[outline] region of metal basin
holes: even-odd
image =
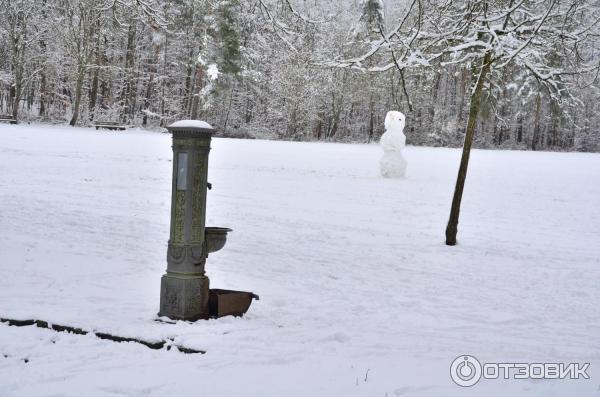
[[[227,234],[232,231],[232,229],[219,227],[205,227],[205,239],[208,253],[212,253],[218,251],[223,248],[226,242],[227,238]]]
[[[248,310],[253,299],[259,300],[259,296],[251,292],[217,289],[211,289],[209,296],[209,312],[211,317],[216,317],[216,318],[230,315],[237,316],[243,316]]]

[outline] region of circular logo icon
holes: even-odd
[[[452,380],[458,385],[464,387],[469,387],[475,385],[480,379],[482,375],[482,367],[479,361],[475,357],[468,355],[464,355],[456,358],[451,364],[450,373]]]

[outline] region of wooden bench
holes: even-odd
[[[17,124],[17,120],[13,117],[10,115],[0,115],[0,122],[7,122],[11,124]]]
[[[118,122],[102,121],[98,121],[100,122],[96,122],[92,125],[98,130],[100,128],[111,130],[126,130],[128,126],[124,125],[123,125]]]

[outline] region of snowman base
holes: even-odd
[[[382,158],[380,162],[380,171],[382,176],[386,178],[403,178],[406,174],[407,162],[404,158],[401,152],[386,152]]]

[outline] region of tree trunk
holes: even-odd
[[[15,91],[13,104],[12,111],[12,117],[15,119],[19,118],[18,117],[19,106],[20,104],[22,92],[21,85],[22,84],[19,83],[15,84]]]
[[[195,69],[194,66],[195,62],[193,50],[191,48],[188,56],[187,73],[186,72],[185,89],[184,107],[186,114],[191,114],[192,110],[192,105],[194,94],[194,81],[195,73],[197,70],[197,65]]]
[[[154,71],[151,71],[146,91],[146,93],[144,101],[144,109],[145,111],[143,115],[142,125],[145,126],[147,125],[148,115],[147,111],[148,113],[150,106],[150,101],[153,90]]]
[[[197,94],[194,94],[192,100],[192,105],[190,117],[193,121],[194,120],[198,119],[199,114],[200,100],[201,93],[203,86],[202,87],[203,77],[203,72],[201,64],[196,64],[196,71],[194,87],[193,89],[197,89]]]
[[[19,107],[22,95],[23,87],[24,59],[23,52],[24,54],[24,46],[17,41],[13,41],[13,53],[12,57],[13,63],[14,83],[11,87],[11,91],[12,107],[11,112],[14,119],[18,118]]]
[[[45,116],[47,110],[46,106],[47,86],[47,80],[45,72],[41,72],[40,83],[40,99],[39,116]]]
[[[163,51],[163,63],[161,83],[161,92],[160,107],[161,117],[160,126],[164,127],[166,123],[166,116],[165,114],[166,110],[165,105],[166,91],[166,87],[168,83],[167,74],[167,63],[168,47],[169,43],[168,39],[169,37],[168,32],[165,32],[165,39]]]
[[[89,116],[90,120],[94,120],[95,116],[95,112],[97,101],[97,96],[99,84],[98,73],[98,68],[94,68],[93,75],[91,85],[89,102],[89,106],[90,114]]]
[[[540,125],[541,103],[541,96],[538,94],[536,97],[536,108],[534,122],[535,122],[532,140],[531,147],[533,151],[536,151],[538,147],[537,146],[539,142],[540,138],[540,134],[541,130]]]
[[[325,117],[325,112],[320,110],[317,114],[317,124],[315,128],[314,135],[314,136],[317,140],[321,140],[323,125],[323,121]]]
[[[95,112],[97,101],[97,97],[99,85],[99,68],[102,62],[102,58],[100,48],[101,35],[100,32],[100,19],[98,19],[96,25],[96,35],[97,33],[95,48],[94,50],[95,54],[95,67],[92,73],[92,79],[91,86],[89,94],[89,109],[90,113],[89,118],[90,120],[94,120],[95,116]]]
[[[446,244],[450,246],[456,245],[457,230],[459,219],[460,208],[467,172],[471,148],[480,108],[485,79],[491,68],[491,53],[487,52],[483,58],[478,78],[475,84],[471,97],[470,109],[462,155],[453,198],[450,215],[446,231]]]
[[[461,74],[460,91],[459,95],[460,99],[458,107],[457,116],[457,125],[462,125],[463,121],[464,108],[467,89],[468,75],[468,71],[462,71]]]
[[[429,107],[429,122],[430,128],[436,128],[434,127],[436,112],[436,108],[442,74],[443,73],[436,73],[434,85],[432,91],[432,99],[431,103]]]
[[[373,140],[374,132],[374,106],[373,101],[371,96],[371,98],[369,106],[370,119],[369,120],[369,131],[367,143],[369,143]]]
[[[44,60],[42,63],[43,68],[41,72],[40,83],[40,95],[39,116],[45,116],[47,111],[46,100],[47,102],[47,88],[46,65],[46,61]],[[39,43],[40,45],[40,51],[44,59],[46,59],[47,55],[47,45],[45,39],[41,39]],[[43,0],[41,10],[43,24],[47,23],[47,15],[46,11],[47,7],[47,0]]]
[[[134,110],[134,94],[135,96],[134,77],[135,44],[136,32],[136,22],[132,21],[129,27],[127,37],[127,45],[125,61],[125,84],[122,93],[122,102],[124,105],[122,111],[122,119],[124,122],[128,122],[133,118]]]
[[[252,119],[252,115],[253,101],[252,102],[249,95],[246,99],[246,105],[245,118],[245,122],[246,124],[250,123]]]
[[[82,93],[83,81],[85,73],[85,68],[79,68],[78,75],[76,84],[75,101],[73,113],[72,118],[70,122],[70,126],[75,126],[78,120]]]
[[[232,83],[232,87],[230,93],[229,103],[225,119],[223,127],[223,134],[226,134],[227,130],[226,131],[228,123],[231,109],[232,108],[233,100],[235,92]]]
[[[157,72],[157,66],[159,62],[160,54],[161,51],[160,44],[156,44],[154,47],[154,56],[151,61],[148,65],[149,80],[147,86],[144,102],[144,111],[142,123],[143,127],[147,125],[148,117],[148,112],[150,108],[151,98],[154,88],[154,78]]]

